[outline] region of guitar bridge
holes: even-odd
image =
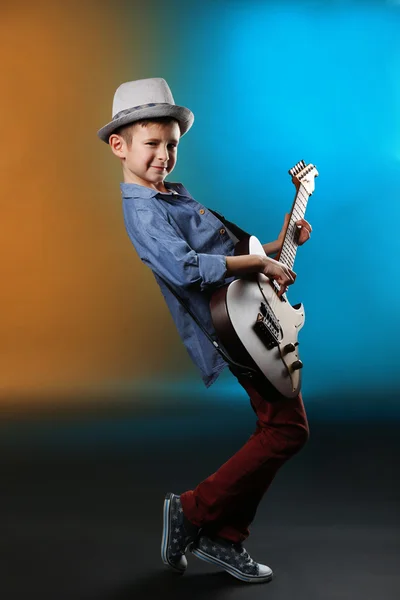
[[[256,321],[254,325],[254,329],[269,350],[271,349],[279,344],[281,337],[281,331],[279,322],[270,308],[270,307],[263,302],[261,302],[260,311],[257,315]]]

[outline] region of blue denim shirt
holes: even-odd
[[[204,384],[208,387],[214,382],[227,364],[206,336],[160,278],[164,278],[177,291],[209,333],[215,337],[209,306],[210,297],[216,288],[234,280],[234,277],[226,278],[226,256],[234,255],[234,242],[223,223],[204,206],[195,200],[181,183],[164,182],[170,193],[162,193],[146,187],[131,183],[120,183],[123,205],[123,212],[126,229],[130,239],[142,261],[151,268],[171,313],[181,338],[191,358],[200,370]]]

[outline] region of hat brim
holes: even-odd
[[[161,104],[154,104],[156,105],[139,108],[134,108],[128,113],[117,119],[114,119],[97,132],[98,137],[103,141],[108,144],[110,135],[118,128],[124,125],[130,124],[142,119],[158,117],[174,117],[179,123],[182,137],[190,128],[194,121],[194,114],[187,108],[175,105]]]

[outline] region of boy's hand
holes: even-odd
[[[262,257],[263,261],[262,270],[261,272],[266,276],[276,281],[280,285],[280,289],[278,292],[279,297],[286,292],[289,285],[293,284],[296,278],[296,273],[289,268],[285,265],[271,258],[266,256],[267,257]]]
[[[309,222],[304,219],[301,219],[295,222],[298,229],[296,233],[296,243],[300,246],[309,240],[311,234],[312,228]],[[289,212],[285,216],[283,226],[279,235],[278,238],[279,247],[281,248],[283,243],[286,231],[289,222],[290,216]]]

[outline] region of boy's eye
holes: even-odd
[[[155,146],[158,144],[155,142],[146,142],[145,145]],[[176,144],[170,143],[172,144],[168,144],[169,148],[171,148],[175,149],[177,146],[177,144]]]

